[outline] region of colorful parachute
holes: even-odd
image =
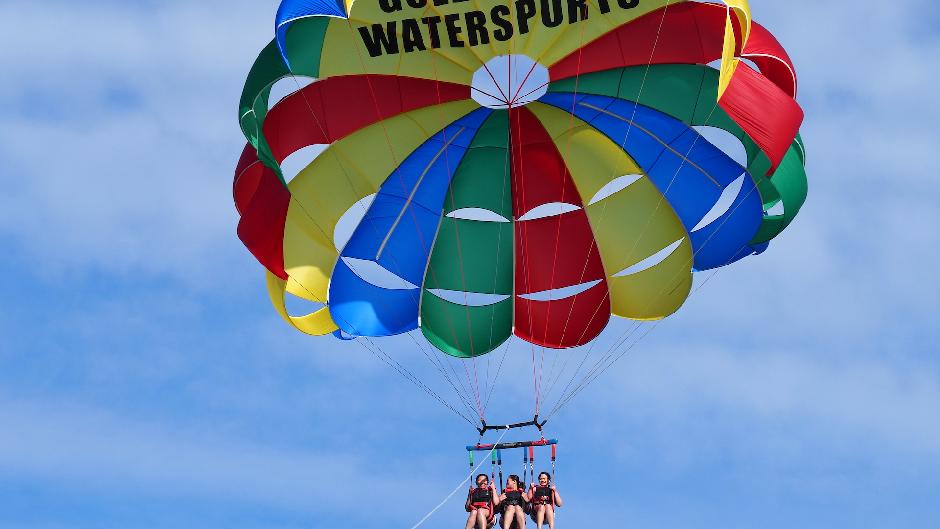
[[[794,68],[786,52],[768,31],[751,20],[746,0],[711,3],[658,0],[459,0],[283,0],[277,15],[276,37],[259,55],[247,79],[240,105],[240,123],[248,141],[236,171],[233,195],[241,217],[237,235],[268,271],[268,286],[277,311],[301,331],[314,335],[389,336],[419,329],[434,346],[455,357],[472,357],[489,352],[513,335],[545,347],[564,348],[586,344],[600,334],[612,315],[639,320],[661,319],[675,312],[689,295],[694,271],[713,269],[761,252],[791,222],[803,204],[807,189]],[[747,164],[740,163],[701,136],[706,126],[725,130],[743,143]],[[289,155],[313,144],[329,146],[289,183],[280,166]],[[273,83],[290,77],[315,79],[274,104],[269,101]],[[284,306],[287,293],[324,305],[312,314],[292,317]],[[338,235],[337,225],[359,210],[361,218],[348,240]]]

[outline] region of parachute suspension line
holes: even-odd
[[[535,345],[530,343],[531,357],[532,362],[533,382],[534,397],[535,407],[535,415],[537,416],[539,413],[539,380],[536,366],[535,349]]]
[[[538,64],[538,61],[532,61],[532,65],[524,77],[516,91],[508,102],[511,107],[518,99],[521,91],[526,82],[533,72]],[[527,95],[528,95],[539,89],[535,89],[537,90],[530,91]],[[541,86],[544,86],[549,83],[546,83]]]
[[[582,385],[597,368],[605,364],[617,353],[617,349],[623,345],[641,327],[644,322],[637,322],[633,328],[627,331],[619,338],[613,344],[595,364],[582,381],[578,384],[573,392],[580,392]],[[684,166],[686,161],[698,142],[701,136],[697,136],[693,141],[685,155],[681,157],[681,163],[674,173],[667,188],[671,186]],[[637,238],[634,243],[634,249],[651,223],[652,216],[661,207],[665,200],[664,195],[661,195],[656,207]],[[725,225],[732,215],[729,215],[718,227],[715,231],[692,256],[692,263],[697,254],[702,251],[713,238]],[[580,370],[580,364],[578,369],[575,373],[563,392],[556,406],[571,399],[565,396],[570,384],[575,378]],[[705,122],[709,121],[718,107],[717,101],[713,106],[706,118]],[[630,346],[630,350],[658,326],[658,321],[651,330],[643,335],[634,345]],[[647,304],[650,305],[657,299],[667,292],[661,291]],[[732,211],[732,213],[740,207],[743,202],[742,200]],[[745,197],[746,199],[755,189],[751,189]],[[622,358],[623,354],[619,354],[616,359]],[[705,283],[706,283],[714,276],[710,276]],[[701,287],[695,289],[696,293]],[[593,347],[588,352],[589,356]],[[606,367],[601,369],[606,372]],[[597,377],[589,379],[592,381]]]
[[[497,368],[496,374],[490,388],[490,390],[484,403],[484,412],[487,408],[493,393],[500,376],[504,362],[507,356],[510,342],[511,342],[511,337],[505,341],[503,349],[503,353]]]
[[[500,93],[500,97],[502,98],[502,101],[506,102],[507,106],[510,106],[510,100],[508,94],[504,93],[502,88],[500,84],[497,80],[494,75],[489,69],[485,62],[482,66],[489,76]],[[510,60],[506,62],[511,62]]]
[[[429,362],[432,366],[436,368],[457,394],[461,402],[469,412],[473,413],[472,407],[467,399],[455,382],[455,376],[460,381],[452,367],[451,367],[454,377],[451,377],[442,361],[432,352],[428,352],[426,346],[414,337],[413,332],[409,331],[407,334],[417,348]],[[464,390],[469,394],[469,390],[464,386]]]
[[[511,156],[522,156],[522,126],[518,111],[513,112],[511,108],[509,112],[510,122],[509,132],[510,140]],[[520,250],[523,255],[516,255],[516,266],[521,260],[525,285],[523,287],[527,292],[530,288],[530,271],[528,265],[528,249],[523,245]],[[539,410],[538,381],[535,359],[535,345],[530,342],[531,357],[532,361],[535,414],[537,418]],[[521,195],[521,203],[525,204],[525,185],[513,186],[513,192]],[[513,183],[525,177],[515,174],[515,169],[519,168],[521,174],[524,166],[520,163],[512,165]],[[528,310],[529,329],[533,328],[533,315],[531,310]],[[524,222],[521,228],[523,232],[522,241],[528,240],[525,234],[527,226]],[[513,126],[513,119],[515,115],[517,122],[517,126]],[[514,292],[518,290],[518,285],[514,285]]]
[[[404,204],[402,209],[383,240],[379,248],[375,257],[376,262],[380,258],[393,233],[399,224],[406,211],[413,201],[416,194],[421,184],[432,166],[439,158],[443,154],[445,159],[445,163],[448,167],[448,173],[450,169],[447,154],[447,149],[466,129],[462,127],[450,138],[445,138],[445,143],[427,166],[416,182]],[[418,231],[422,246],[425,246],[422,235]],[[412,215],[417,226],[417,220],[412,211]],[[403,191],[408,191],[404,188]]]
[[[407,334],[424,356],[442,375],[458,396],[466,411],[472,414],[474,413],[472,406],[466,396],[457,386],[455,379],[460,380],[452,366],[450,366],[455,378],[452,378],[446,369],[441,359],[432,351],[429,352],[425,346],[420,340],[416,339],[412,331],[405,334]],[[464,391],[469,395],[469,390],[464,385]]]
[[[649,74],[656,51],[661,38],[663,28],[670,4],[668,0],[662,14],[652,48],[636,98],[631,119],[627,121],[629,126],[620,147],[623,151],[634,125],[635,118]],[[596,343],[592,342],[577,368],[563,389],[559,402],[564,399],[566,393],[577,376],[587,359],[594,350]],[[654,210],[648,217],[643,229],[635,240],[631,251],[635,249],[650,225],[655,214],[660,208],[665,197],[661,196],[659,202]],[[669,186],[677,177],[698,139],[696,138],[686,155],[682,157],[682,163],[673,176]],[[553,390],[557,382],[566,369],[571,357],[567,357],[558,376],[551,384],[549,392]],[[591,252],[595,249],[596,241],[593,240],[585,261],[585,267],[582,273],[582,281]],[[592,319],[596,316],[604,302],[609,298],[609,293],[599,302]],[[575,84],[575,94],[577,94],[577,88],[580,75],[580,55]],[[573,311],[573,305],[568,314],[564,329],[566,330]],[[642,324],[638,322],[629,333],[635,332]],[[607,208],[604,208],[601,213],[601,222],[606,215]],[[717,101],[712,109],[712,114],[717,107]],[[609,356],[610,350],[604,356]],[[572,110],[572,124],[573,120],[573,108]],[[708,119],[713,115],[710,113]]]
[[[497,368],[495,376],[491,384],[483,406],[484,416],[487,410],[489,403],[499,379],[508,351],[512,338],[511,334],[505,341],[503,353]],[[508,142],[504,162],[503,182],[500,202],[505,204],[506,198],[506,190],[508,186],[511,190],[511,140],[507,138]],[[503,249],[502,245],[503,231],[499,229],[497,237],[497,249],[496,258],[498,262]],[[495,315],[496,309],[494,305],[489,312],[491,312],[490,329],[490,338],[489,343],[492,343],[495,324]],[[494,274],[493,283],[493,291],[496,291],[498,276]],[[511,136],[511,122],[507,134]],[[489,380],[489,374],[487,374],[487,380]],[[510,250],[514,252],[514,248]]]
[[[480,392],[479,379],[477,375],[476,364],[475,358],[471,358],[470,362],[472,366],[473,370],[473,377],[476,401],[480,417],[482,421],[485,417],[482,408],[482,402],[480,396]],[[464,367],[468,372],[468,378],[469,376],[469,370],[467,367],[467,362],[463,360]]]
[[[469,457],[471,465],[471,470],[467,476],[455,486],[455,488],[437,505],[409,529],[417,529],[421,526],[442,507],[468,482],[471,481],[474,476],[485,463],[487,459],[483,459],[474,469],[473,464],[473,453],[471,450]],[[502,434],[498,440],[497,444],[501,441],[508,431]],[[491,451],[497,450],[495,444]]]
[[[468,381],[473,388],[479,417],[481,422],[485,422],[485,407],[482,400],[476,358],[476,347],[473,341],[473,334],[468,331],[468,337],[471,354],[471,362],[473,366],[473,382],[470,382],[470,374],[465,361],[463,362]],[[459,222],[453,222],[454,232],[458,255],[458,261],[461,277],[461,284],[466,292],[467,286],[463,254],[463,248],[460,237]],[[470,308],[465,306],[466,325],[469,331],[471,324]],[[456,328],[448,314],[448,321],[451,327],[456,343],[457,339]],[[452,204],[454,204],[453,185],[448,185],[448,192]],[[436,57],[432,55],[431,62],[436,78],[437,74]],[[429,267],[432,277],[436,283],[436,272],[429,262]],[[439,101],[441,100],[440,83],[435,83]],[[450,166],[449,159],[445,152],[445,161],[450,175]],[[441,113],[442,130],[446,125],[445,119]],[[487,67],[486,72],[493,78],[492,74]],[[499,87],[494,78],[494,83]],[[494,276],[494,286],[496,280]]]
[[[395,369],[405,378],[411,381],[420,387],[429,389],[418,377],[409,371],[396,361],[394,362],[400,367],[396,367],[386,360],[382,358],[376,352],[369,349],[360,343],[360,345],[365,348],[371,353],[389,366]],[[307,107],[317,126],[326,137],[325,129],[311,106],[309,101],[303,92],[295,76],[291,72],[291,77],[302,96]],[[303,204],[291,197],[302,209],[309,220],[314,223],[323,236],[328,238],[326,232],[312,216],[306,210]],[[345,166],[340,157],[335,153],[331,153],[338,164],[342,169],[347,182],[352,189],[353,185]],[[370,341],[373,347],[377,348],[386,357],[391,358],[391,356],[386,353],[376,344]],[[295,278],[290,278],[292,279],[305,290],[309,293],[311,292]],[[463,395],[455,388],[458,398],[462,401],[464,400]],[[436,397],[449,408],[453,409],[449,403],[445,403],[440,397]],[[364,214],[366,213],[366,209],[365,205],[360,204]],[[472,424],[463,414],[459,414],[463,418]]]
[[[453,412],[472,425],[474,423],[470,419],[456,409],[425,384],[412,373],[395,360],[390,355],[380,348],[371,340],[365,340],[371,345],[377,348],[381,354],[385,357],[384,359],[380,356],[376,355],[378,358],[397,371],[404,377],[436,399]],[[360,340],[354,340],[360,343]]]
[[[545,398],[547,403],[557,383],[564,373],[567,366],[567,360],[561,364],[561,368],[560,369],[558,360],[561,355],[557,350],[553,356],[552,364],[547,378],[549,382]]]
[[[576,70],[573,101],[576,100],[579,89],[582,64],[585,24],[580,25],[578,55]],[[559,214],[556,218],[556,233],[555,237],[551,278],[551,285],[554,286],[559,250],[561,221],[563,217]],[[592,234],[592,243],[585,258],[579,282],[583,283],[585,274],[590,261],[590,257],[593,252],[594,242],[593,231]],[[572,302],[561,334],[560,341],[564,340],[569,322],[573,313],[575,302]],[[548,302],[547,315],[545,319],[545,333],[547,334],[553,299],[549,298]],[[569,114],[569,130],[574,128],[575,121],[574,108]],[[571,136],[566,143],[566,154],[570,154],[571,148]],[[565,202],[565,194],[568,186],[563,186],[560,202]],[[570,176],[566,163],[564,169],[565,176]],[[605,297],[599,302],[599,306],[604,302]],[[562,160],[568,160],[567,156],[562,156]],[[596,311],[589,323],[596,315]]]
[[[561,403],[562,406],[572,399],[578,393],[612,365],[657,327],[662,322],[655,322],[652,328],[637,341],[626,350],[622,352],[612,361],[607,362],[606,366],[601,369],[600,373],[596,374],[589,380],[585,379],[579,386],[575,392]],[[704,249],[707,245],[720,231],[724,227],[731,215],[729,215],[718,227],[715,231],[703,244],[698,251]],[[717,275],[720,269],[716,269],[714,273],[710,276],[690,294],[690,297],[701,290],[709,281]],[[756,185],[745,196],[746,199],[756,189]],[[623,344],[627,340],[623,340],[616,344],[615,348]],[[742,202],[732,210],[732,215],[739,207]],[[554,410],[550,415],[554,414],[558,410]],[[695,254],[691,257],[694,261]],[[661,291],[659,295],[664,294]]]
[[[364,345],[357,339],[361,346],[388,365],[398,371],[400,375],[422,389],[460,417],[472,424],[474,423],[457,410],[449,403],[425,384],[416,376],[386,353],[379,345],[366,338],[366,340],[375,350],[369,348]],[[290,200],[297,204],[306,217],[311,221],[325,238],[329,239],[326,232],[306,209],[303,203],[291,196]],[[314,298],[318,297],[299,281],[293,277],[288,278],[293,281]],[[308,107],[322,131],[322,126],[310,106],[305,94],[301,92]],[[340,166],[344,169],[343,171],[348,180],[348,175],[340,161]],[[290,75],[299,87],[295,76]],[[376,350],[389,359],[385,360]],[[352,328],[345,320],[343,323],[348,325]],[[388,361],[394,362],[394,365]]]
[[[402,377],[411,382],[437,400],[443,405],[461,418],[473,425],[474,422],[460,412],[444,399],[435,392],[410,371],[395,360],[377,344],[367,337],[360,337],[365,340],[353,340],[367,351],[387,365],[397,371]],[[288,279],[293,281],[312,296],[315,295],[295,278],[291,277]],[[367,346],[362,342],[370,344]]]
[[[542,374],[544,370],[544,346],[541,352],[541,364],[536,371],[534,347],[532,351],[533,372],[536,396],[536,417],[539,413],[542,396]],[[578,59],[576,69],[574,92],[576,98],[579,88],[582,65],[584,34],[585,29],[582,24],[579,34]],[[551,278],[551,283],[553,286],[556,273],[560,239],[561,215],[556,220],[556,233],[555,237]],[[596,242],[592,240],[592,244],[585,258],[579,281],[583,282]],[[565,337],[574,309],[574,302],[568,311],[562,332],[561,339]],[[609,295],[609,292],[599,303],[591,317],[590,321],[597,317],[597,313]],[[574,109],[571,110],[569,120],[569,128],[573,128],[575,122]],[[566,151],[570,153],[571,145],[571,137],[567,139]],[[548,314],[551,313],[553,299],[548,299]],[[565,201],[566,185],[562,189],[561,203]],[[546,317],[545,332],[547,334],[550,318]],[[653,55],[651,54],[647,70],[652,62]],[[535,66],[535,62],[526,77],[527,78]],[[557,353],[554,360],[557,361]],[[654,53],[656,44],[654,43]],[[552,369],[554,371],[554,361]]]
[[[362,344],[361,340],[355,340],[365,349],[398,372],[401,376],[426,392],[446,407],[472,425],[473,421],[469,419],[457,410],[448,402],[430,388],[413,373],[395,360],[378,345],[367,337],[361,337],[376,350],[371,349]],[[301,88],[296,76],[291,73],[290,75],[296,86],[317,126],[324,135],[328,137],[322,124],[313,109],[306,95]],[[306,209],[303,203],[297,200],[291,195],[290,200],[297,204],[306,216],[326,239],[331,239],[323,228]],[[332,154],[341,168],[345,178],[350,187],[354,187],[344,164],[339,156],[334,151]],[[315,298],[320,297],[313,294],[308,288],[295,278],[291,277],[293,281]],[[348,327],[353,328],[349,323],[344,321]],[[373,90],[373,99],[375,99]],[[389,146],[391,151],[391,142]],[[458,394],[459,398],[463,396]],[[365,209],[364,205],[360,206]]]
[[[661,320],[652,324],[647,331],[631,344],[620,352],[612,361],[608,360],[613,354],[607,354],[600,360],[595,365],[582,379],[568,395],[563,394],[551,412],[549,416],[559,412],[569,402],[602,374],[614,363],[644,340],[661,322]],[[629,336],[611,348],[615,353],[617,348],[628,341],[630,336],[634,335],[641,326],[637,326],[633,330],[629,332]],[[598,368],[602,363],[605,367]]]
[[[469,384],[473,389],[476,403],[477,413],[482,420],[483,414],[479,390],[479,384],[473,384],[470,379],[469,371],[465,367],[465,371]],[[399,164],[387,129],[384,124],[384,121],[379,121],[391,156],[397,167]],[[370,80],[367,78],[370,93],[376,113],[380,115],[380,109],[375,92],[374,88]],[[360,50],[356,48],[357,55],[364,72],[366,71],[365,64]],[[443,151],[448,172],[450,174],[450,164],[446,147]],[[426,242],[418,230],[420,244],[424,249],[428,249]],[[456,327],[448,314],[448,322],[456,338]],[[417,227],[417,220],[413,210],[411,215],[413,221]],[[442,116],[442,124],[441,129],[443,130],[447,124]],[[440,86],[437,82],[438,99],[440,102]],[[420,307],[420,293],[415,293],[419,297],[415,301]],[[351,21],[347,20],[351,32],[352,30]],[[432,266],[431,271],[432,277],[436,277]],[[432,62],[437,55],[432,54]],[[388,235],[391,236],[391,230]]]
[[[540,403],[546,402],[544,399],[545,395],[543,391],[544,369],[545,359],[546,347],[542,346],[540,349],[539,379],[539,397]]]
[[[657,34],[648,60],[639,92],[642,94],[659,41],[669,4],[668,0],[657,30]],[[584,27],[582,26],[580,32],[574,91],[572,106],[575,104],[579,88],[582,65],[584,34]],[[592,240],[585,258],[579,280],[583,282],[590,262],[590,258],[596,247],[596,239]],[[555,381],[550,383],[548,394],[550,394],[558,380],[566,369],[571,357],[567,356]],[[562,332],[562,340],[566,334],[574,309],[574,303],[572,303],[565,320]],[[602,306],[609,299],[609,289],[607,294],[599,301],[589,321],[593,321]],[[573,128],[575,121],[574,107],[569,113],[569,128]],[[557,247],[560,234],[560,220],[559,218],[556,234],[556,245],[555,258],[557,259]],[[566,151],[570,154],[572,138],[568,137],[566,144]],[[588,349],[588,356],[594,347],[595,342],[593,340]],[[607,210],[606,206],[602,211],[601,221],[605,218]],[[586,355],[579,365],[579,369],[586,359]],[[552,279],[554,279],[554,269],[555,263],[553,263]],[[551,300],[549,300],[549,312],[551,307]],[[578,341],[584,336],[584,330]],[[627,142],[625,138],[621,147]],[[576,371],[571,380],[577,375]],[[557,361],[557,354],[554,359]],[[554,372],[554,362],[552,369]],[[641,98],[638,94],[637,99]]]
[[[626,340],[621,341],[611,348],[612,352],[603,358],[603,366],[599,370],[592,368],[590,379],[586,376],[574,391],[556,406],[549,415],[550,418],[582,391],[586,387],[590,384],[606,371],[615,363],[632,349],[654,330],[658,327],[662,320],[653,323],[651,328],[636,341],[616,355],[616,348],[624,344]],[[695,252],[691,258],[694,261],[695,256],[704,249],[723,228],[744,201],[743,199],[740,203],[731,210],[731,214],[726,217],[716,229],[703,243],[699,250]],[[691,293],[689,297],[700,291],[713,278],[717,275],[721,268],[719,268]],[[744,198],[747,198],[758,188],[755,186],[747,192]],[[662,296],[665,292],[663,289],[656,297]]]

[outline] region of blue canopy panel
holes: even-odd
[[[290,68],[289,60],[286,54],[286,36],[290,26],[296,20],[317,16],[329,16],[343,18],[348,18],[345,8],[344,0],[282,0],[277,12],[275,26],[277,43],[285,64]]]
[[[343,250],[332,275],[329,290],[329,307],[334,320],[343,332],[355,336],[388,336],[407,332],[418,327],[420,289],[451,180],[477,132],[492,110],[481,108],[463,117],[434,135],[411,154],[382,185],[374,201]]]
[[[689,234],[694,253],[694,269],[699,270],[712,269],[729,264],[755,252],[748,243],[759,229],[763,214],[761,199],[753,180],[744,168],[686,124],[666,114],[634,102],[605,96],[567,93],[547,93],[539,101],[570,112],[605,134],[637,162],[676,212]]]

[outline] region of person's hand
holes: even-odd
[[[550,487],[553,492],[557,491],[556,490],[556,489],[555,485],[551,485]]]
[[[496,491],[495,484],[496,483],[490,483],[490,487],[489,485],[490,490]]]

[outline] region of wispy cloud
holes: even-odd
[[[170,3],[146,6],[117,3],[64,3],[6,2],[0,9],[5,28],[0,43],[7,49],[24,49],[16,43],[28,43],[28,53],[10,54],[0,95],[4,111],[0,123],[0,142],[6,186],[0,205],[0,228],[36,257],[37,266],[59,271],[84,267],[130,274],[165,274],[197,284],[211,279],[218,255],[234,255],[234,211],[229,193],[232,171],[243,140],[234,124],[240,85],[256,51],[268,40],[258,19],[269,15],[265,6],[247,2],[241,5]]]
[[[8,50],[0,92],[0,237],[8,244],[0,281],[0,424],[0,464],[5,480],[37,482],[52,497],[67,491],[99,507],[129,493],[166,502],[157,512],[177,511],[181,502],[254,505],[264,521],[285,512],[329,516],[333,510],[355,511],[364,526],[388,526],[378,508],[389,509],[400,526],[437,502],[467,467],[461,450],[472,430],[358,345],[291,334],[267,306],[259,267],[234,238],[236,218],[229,194],[232,169],[243,142],[234,115],[249,62],[270,37],[275,2],[12,2],[0,4],[0,45]],[[718,273],[685,307],[573,402],[552,424],[564,442],[565,524],[652,527],[929,527],[940,515],[922,500],[940,465],[940,431],[933,416],[940,405],[936,351],[940,297],[931,274],[938,259],[940,212],[934,162],[940,106],[932,104],[940,46],[940,9],[925,0],[906,0],[887,7],[870,2],[755,2],[755,17],[772,29],[794,56],[801,79],[810,180],[810,199],[800,217],[766,254]],[[517,418],[532,409],[530,349],[512,349],[490,410],[494,420]],[[375,341],[453,402],[455,393],[410,339]],[[376,498],[374,510],[310,475],[345,476]],[[498,357],[475,363],[478,373],[458,371],[453,381],[470,397],[474,376],[491,381]],[[569,377],[584,351],[547,352],[546,366],[567,364]],[[432,520],[432,527],[455,526],[461,509],[455,504]],[[420,499],[401,503],[382,495],[403,485]],[[629,325],[617,322],[605,333],[599,354]],[[48,528],[55,517],[32,514],[30,520]],[[207,526],[239,524],[224,516]],[[178,527],[177,519],[150,526]]]
[[[0,435],[0,465],[6,478],[23,475],[81,489],[86,493],[136,494],[244,502],[281,509],[326,513],[355,512],[361,504],[361,495],[377,496],[396,488],[415,489],[419,484],[417,476],[404,478],[373,474],[369,469],[372,463],[350,454],[338,451],[296,450],[256,445],[236,438],[169,428],[164,425],[115,417],[105,411],[58,404],[20,403],[6,399],[0,405],[0,418],[7,426]],[[401,519],[414,515],[402,506],[388,506],[388,514]],[[351,495],[348,487],[354,487],[357,493]]]

